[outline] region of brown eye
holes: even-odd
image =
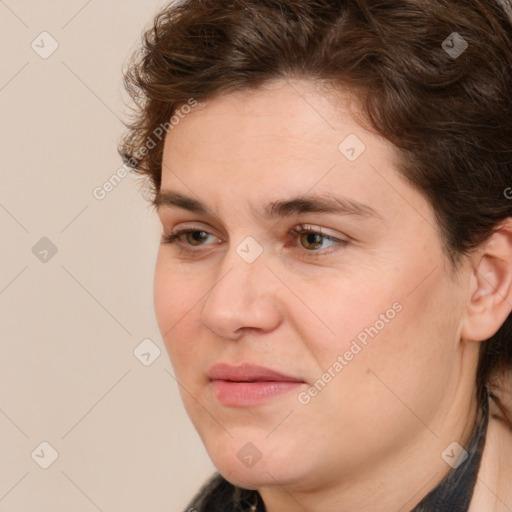
[[[332,250],[335,250],[337,245],[343,247],[350,243],[346,240],[340,239],[327,235],[322,232],[321,228],[315,228],[310,226],[306,226],[302,225],[297,226],[290,230],[290,234],[296,239],[298,239],[302,248],[306,250],[306,252],[317,252],[321,255],[330,252],[332,246],[334,246]],[[329,246],[321,247],[325,242],[329,242]]]
[[[299,237],[300,241],[304,248],[316,250],[316,249],[321,248],[322,242],[325,236],[318,233],[312,233],[302,233]]]
[[[208,233],[204,231],[201,231],[197,230],[195,231],[188,231],[184,233],[181,233],[185,236],[186,242],[191,244],[189,245],[196,246],[201,245],[201,242],[208,238]]]
[[[199,247],[203,245],[211,245],[209,244],[203,243],[210,236],[215,237],[210,233],[202,230],[194,229],[184,229],[180,230],[173,234],[162,234],[162,242],[166,244],[176,244],[186,250],[186,247]]]

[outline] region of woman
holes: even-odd
[[[188,511],[467,511],[512,511],[512,28],[509,3],[486,0],[461,1],[365,0],[326,1],[188,0],[166,6],[156,17],[124,77],[138,107],[119,148],[126,163],[150,181],[153,203],[164,228],[153,282],[156,315],[186,409],[218,471],[191,502]]]

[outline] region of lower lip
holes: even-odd
[[[241,382],[237,382],[221,380],[213,380],[211,382],[214,394],[217,399],[222,405],[239,407],[248,406],[254,406],[291,391],[299,387],[305,383],[301,382],[279,381]]]

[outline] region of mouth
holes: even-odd
[[[222,363],[218,363],[211,368],[208,373],[214,396],[223,406],[242,407],[255,406],[287,393],[305,384],[303,379],[287,375],[269,368],[245,363],[238,366],[233,366]]]

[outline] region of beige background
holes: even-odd
[[[9,512],[141,512],[181,511],[214,469],[183,407],[153,311],[152,280],[160,230],[156,217],[141,195],[140,182],[130,175],[99,201],[92,193],[113,175],[122,163],[116,151],[126,98],[121,81],[121,69],[143,30],[163,2],[143,0],[0,0],[0,30],[2,41],[2,64],[0,74],[1,155],[0,222],[2,233],[0,277],[1,344],[0,377],[0,511]],[[133,350],[147,338],[140,351],[145,355],[137,358]],[[47,469],[42,468],[52,460],[52,448],[59,455]]]

